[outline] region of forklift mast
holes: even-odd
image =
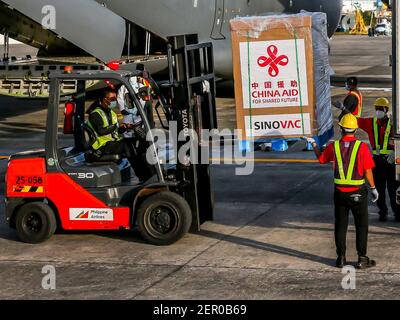
[[[399,98],[400,100],[399,92],[400,94],[400,80],[399,73],[400,75],[399,47],[400,43],[399,30],[400,23],[399,22],[399,11],[400,5],[399,1],[395,1],[392,4],[392,13],[393,17],[392,22],[393,29],[392,36],[392,101],[394,128],[395,149],[396,169],[396,180],[400,182],[400,164],[399,160],[400,156],[400,125],[399,118],[400,114],[399,109],[400,103]]]
[[[399,52],[400,44],[400,14],[399,10],[400,8],[400,4],[397,0],[390,3],[392,10],[392,56],[392,102],[393,122],[395,153],[396,177],[396,181],[400,181],[400,112],[400,50]],[[400,205],[400,187],[396,194],[396,202]]]
[[[208,130],[217,129],[215,90],[215,80],[213,54],[213,48],[211,43],[204,43],[198,44],[198,35],[183,35],[169,38],[168,56],[170,77],[168,85],[167,101],[170,107],[170,121],[176,121],[178,133],[184,132],[185,141],[174,141],[176,156],[178,160],[178,152],[191,138],[191,132],[196,132],[199,139],[197,144],[192,148],[196,148],[198,159],[201,159],[201,151],[205,146],[209,148],[209,140],[202,142],[202,129]],[[192,232],[200,231],[200,225],[206,221],[213,220],[214,201],[209,164],[202,164],[198,163],[187,162],[183,163],[177,162],[177,179],[184,182],[182,194],[191,207],[193,217]]]

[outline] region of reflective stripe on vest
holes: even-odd
[[[382,154],[385,155],[391,154],[394,150],[388,150],[389,138],[390,138],[391,130],[391,126],[390,119],[388,122],[385,133],[383,145],[382,150],[379,141],[379,135],[378,122],[377,118],[374,118],[373,121],[375,145],[375,150],[373,150],[373,154],[376,155]]]
[[[359,186],[365,184],[365,179],[357,180],[352,180],[355,165],[357,158],[358,152],[361,145],[361,141],[356,141],[353,148],[351,155],[349,164],[347,172],[347,175],[345,175],[342,157],[340,147],[340,141],[335,141],[334,145],[336,160],[337,162],[340,179],[334,179],[334,183],[338,185],[355,186]]]
[[[149,88],[151,93],[151,95],[150,94],[149,99],[151,99],[151,96],[153,93],[154,95],[154,91],[150,83],[147,79],[143,78],[142,78],[143,80],[143,84],[144,86]]]
[[[147,80],[143,78],[143,85],[147,87],[151,88],[150,82]]]
[[[358,118],[361,117],[362,113],[363,105],[363,101],[362,94],[355,91],[349,91],[348,95],[352,95],[356,97],[358,102],[357,105],[355,112],[355,113],[352,114]]]
[[[91,147],[95,150],[97,150],[104,146],[107,143],[113,141],[117,141],[121,140],[121,139],[118,134],[118,130],[116,127],[115,131],[110,134],[102,136],[99,136],[97,132],[93,128],[92,123],[91,125],[89,121],[88,123],[95,133],[96,135],[96,140]],[[110,126],[107,116],[101,108],[96,108],[93,112],[93,113],[97,113],[101,116],[103,123],[103,128]],[[112,121],[111,125],[115,125],[119,122],[117,116],[114,111],[111,110],[112,120]]]

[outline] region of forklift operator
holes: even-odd
[[[92,145],[93,151],[98,151],[102,154],[118,154],[127,157],[133,168],[134,166],[133,160],[134,154],[133,147],[123,139],[121,135],[130,129],[128,124],[119,124],[118,121],[117,114],[112,110],[118,108],[116,92],[110,89],[105,89],[101,99],[92,104],[88,111],[89,117],[89,124],[95,132],[96,136],[96,139]]]

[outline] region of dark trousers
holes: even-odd
[[[104,154],[117,154],[127,158],[130,160],[132,157],[134,152],[133,150],[127,142],[123,140],[119,140],[121,141],[112,141],[108,142],[105,146],[102,147],[101,152]]]
[[[373,173],[376,186],[379,196],[377,203],[379,210],[379,215],[387,215],[388,209],[386,202],[386,188],[387,188],[390,200],[391,207],[393,212],[396,216],[400,216],[400,206],[396,202],[396,192],[400,185],[400,183],[396,181],[395,164],[389,164],[384,156],[374,156],[374,159],[376,167],[373,169]]]
[[[126,157],[129,161],[136,175],[140,181],[146,181],[157,173],[154,168],[147,163],[146,156],[146,148],[141,143],[138,148],[135,148],[135,139],[125,139],[120,141],[115,141],[109,142],[103,147],[102,152],[105,154],[118,154],[123,156],[121,157]]]
[[[359,256],[366,256],[367,252],[368,232],[368,191],[364,185],[359,191],[346,193],[335,189],[334,197],[335,211],[335,239],[338,256],[345,256],[346,252],[346,241],[348,226],[349,213],[351,209],[353,215],[356,229],[356,243],[357,251]]]
[[[106,144],[101,150],[104,154],[120,154],[123,158],[127,158],[132,168],[135,172],[136,176],[138,177],[140,181],[145,181],[149,178],[146,174],[146,165],[143,164],[141,159],[138,155],[133,145],[129,141],[125,140],[118,141],[111,141]]]
[[[158,173],[157,172],[153,165],[149,164],[146,157],[149,144],[143,139],[129,138],[131,139],[125,139],[126,143],[134,150],[133,159],[134,164],[132,166],[136,174],[141,181],[146,181]]]

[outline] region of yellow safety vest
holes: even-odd
[[[340,141],[335,141],[334,146],[336,159],[340,178],[338,179],[334,178],[334,183],[337,185],[342,185],[359,186],[365,184],[365,179],[357,180],[352,180],[353,174],[358,152],[361,145],[361,141],[356,141],[354,145],[350,159],[347,175],[345,175],[342,157],[340,147]]]
[[[379,138],[378,119],[374,117],[374,124],[373,122],[374,128],[375,149],[374,151],[373,149],[373,154],[376,155],[380,155],[380,154],[384,155],[388,155],[392,153],[394,151],[392,150],[388,150],[389,138],[390,138],[391,130],[391,124],[389,119],[385,133],[383,145],[382,150],[380,145],[379,144]]]
[[[114,141],[118,141],[122,139],[119,135],[118,133],[118,129],[116,127],[115,131],[110,134],[102,136],[99,136],[98,134],[91,124],[88,120],[88,124],[92,129],[95,133],[96,137],[96,141],[91,145],[94,150],[98,150],[109,142]],[[111,125],[114,125],[118,123],[118,119],[117,114],[113,111],[111,110],[112,119],[112,123],[110,125],[107,117],[107,116],[104,111],[100,108],[96,108],[92,113],[98,113],[101,117],[103,121],[103,128],[109,127]]]

